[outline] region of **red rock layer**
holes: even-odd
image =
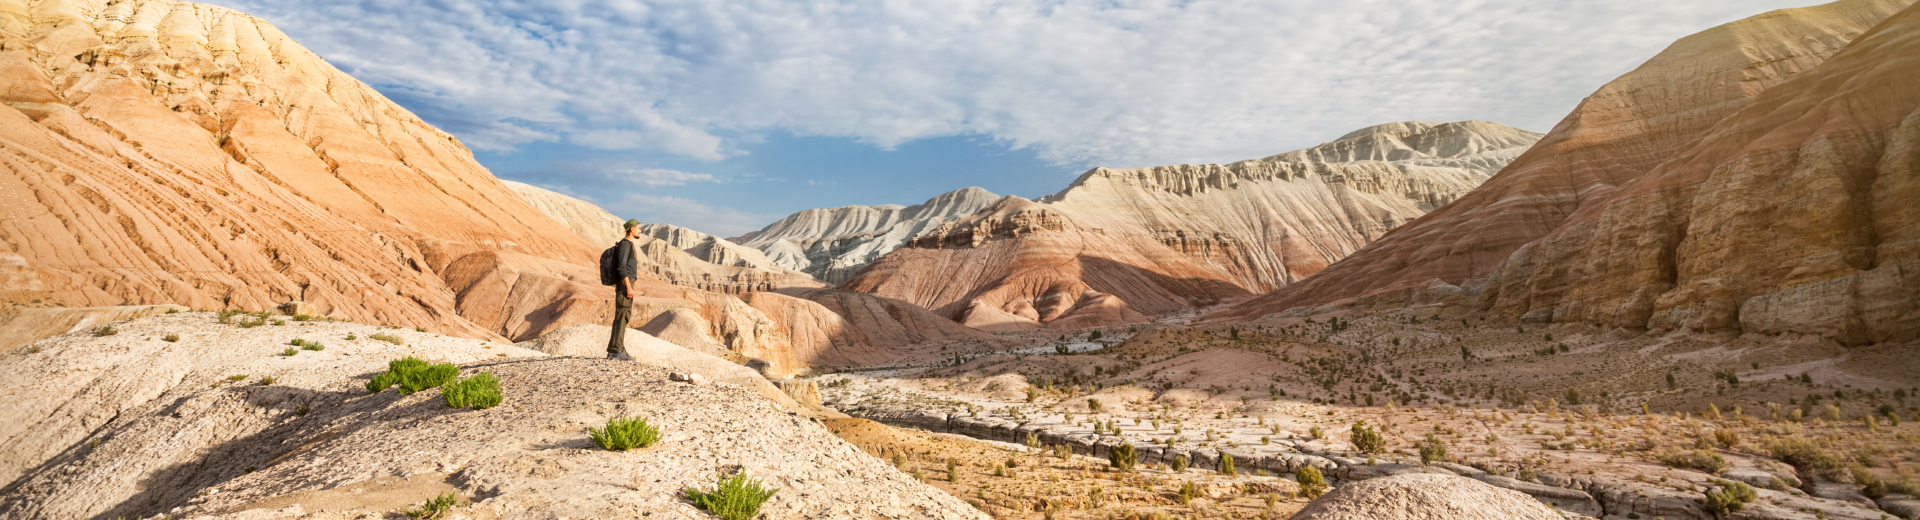
[[[1756,97],[1817,67],[1869,29],[1909,4],[1910,0],[1849,0],[1820,6],[1776,11],[1727,24],[1681,39],[1641,67],[1603,86],[1532,148],[1471,193],[1400,228],[1309,279],[1229,309],[1216,319],[1246,319],[1296,308],[1352,302],[1363,297],[1371,304],[1405,303],[1437,280],[1462,285],[1527,259],[1515,255],[1523,246],[1590,221],[1630,191],[1657,185],[1694,185],[1706,172],[1653,174],[1659,169],[1684,169],[1678,157],[1689,156],[1731,117],[1754,105]],[[1646,225],[1615,228],[1611,239],[1644,251],[1656,251],[1659,243],[1683,239],[1686,227],[1652,223],[1660,212],[1629,219]],[[1647,258],[1648,265],[1660,265],[1659,258]]]

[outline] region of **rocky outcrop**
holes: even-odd
[[[1064,191],[1035,202],[1009,196],[972,215],[934,227],[871,266],[842,288],[910,301],[967,324],[994,330],[1068,329],[1136,323],[1149,317],[1245,298],[1308,276],[1406,221],[1466,193],[1537,140],[1539,135],[1491,123],[1467,122],[1441,124],[1412,122],[1373,126],[1310,149],[1225,165],[1187,165],[1123,170],[1095,168]]]
[[[10,353],[0,357],[10,377],[0,382],[0,393],[10,404],[0,416],[0,480],[12,482],[0,491],[0,511],[20,519],[114,517],[345,518],[388,515],[449,491],[462,499],[454,514],[478,517],[703,517],[679,492],[688,487],[711,489],[716,476],[743,472],[781,491],[762,506],[763,515],[784,518],[987,518],[958,499],[907,476],[833,436],[826,428],[766,398],[766,392],[687,372],[675,381],[669,370],[641,363],[554,357],[510,346],[401,331],[405,346],[366,339],[375,326],[317,321],[242,330],[197,313],[141,319],[121,324],[128,333],[103,339],[75,334],[44,340],[35,354]],[[504,400],[499,406],[482,410],[448,408],[437,389],[402,396],[394,389],[370,395],[362,385],[391,359],[409,355],[463,365],[462,376],[486,372],[498,377]],[[659,445],[618,454],[593,447],[586,429],[621,416],[645,418],[662,433]],[[322,340],[324,350],[275,355],[290,336]],[[178,343],[140,339],[163,331],[182,334]]]
[[[1525,321],[1583,321],[1632,329],[1821,333],[1852,343],[1912,338],[1920,332],[1914,279],[1916,217],[1906,201],[1914,196],[1916,90],[1903,87],[1916,79],[1913,11],[1908,0],[1849,0],[1820,6],[1774,11],[1685,37],[1634,71],[1600,88],[1533,148],[1494,178],[1454,203],[1418,219],[1311,279],[1223,312],[1217,319],[1246,319],[1283,311],[1337,304],[1375,308],[1433,304],[1491,311]],[[1466,289],[1442,302],[1418,302],[1420,290],[1436,281]]]
[[[1344,485],[1310,503],[1290,518],[1306,520],[1394,520],[1433,519],[1456,520],[1562,520],[1566,518],[1553,509],[1521,493],[1495,487],[1465,477],[1420,473],[1410,473]]]
[[[763,229],[731,240],[734,242],[761,250],[773,261],[788,268],[805,272],[828,284],[838,284],[850,278],[867,265],[903,245],[909,240],[941,224],[967,216],[1001,198],[976,186],[939,195],[919,205],[850,206],[804,210],[777,221]]]
[[[19,256],[0,267],[6,286],[29,285],[30,297],[8,287],[7,298],[54,299],[73,306],[175,303],[197,308],[267,309],[289,300],[307,301],[329,315],[361,321],[422,326],[470,337],[500,337],[454,314],[453,293],[422,261],[421,240],[446,240],[480,249],[518,252],[585,265],[597,251],[496,181],[453,136],[435,129],[260,20],[225,8],[167,0],[88,1],[50,0],[0,4],[0,176],[0,248]]]

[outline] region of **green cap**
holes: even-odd
[[[643,225],[640,221],[634,219],[630,219],[625,222],[624,226],[626,229],[630,229]]]

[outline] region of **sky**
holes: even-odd
[[[1806,0],[1337,0],[815,0],[506,0],[487,2],[464,0],[209,0],[265,19],[332,63],[464,142],[494,174],[588,199],[624,218],[670,223],[722,236],[738,236],[800,209],[858,204],[912,204],[967,185],[1032,198],[1058,192],[1088,168],[1234,162],[1310,147],[1366,126],[1397,121],[1490,121],[1545,133],[1589,93],[1688,34],[1768,10],[1813,4]]]

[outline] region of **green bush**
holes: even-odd
[[[453,492],[447,492],[427,501],[417,508],[408,510],[403,513],[408,517],[414,519],[427,520],[442,518],[455,505],[457,498]]]
[[[1137,454],[1133,445],[1129,443],[1121,443],[1113,448],[1109,458],[1110,466],[1124,472],[1131,472],[1137,461]]]
[[[1326,492],[1328,485],[1320,470],[1311,466],[1305,466],[1296,471],[1295,480],[1300,484],[1303,496],[1310,498],[1315,498]]]
[[[1184,506],[1189,505],[1192,499],[1198,497],[1200,493],[1198,487],[1193,483],[1189,482],[1183,484],[1179,490],[1179,503]]]
[[[298,338],[289,341],[289,344],[295,346],[303,346],[306,342],[306,340]]]
[[[1219,461],[1219,473],[1227,475],[1236,475],[1235,462],[1234,457],[1229,454],[1221,453]]]
[[[94,337],[99,337],[116,335],[118,331],[111,325],[105,325],[98,328],[93,332]]]
[[[482,372],[473,376],[462,379],[443,388],[442,395],[449,406],[455,408],[464,408],[485,409],[498,405],[503,399],[497,378],[489,373]]]
[[[1364,420],[1355,423],[1351,429],[1350,440],[1355,449],[1362,453],[1371,454],[1385,453],[1386,444],[1384,438],[1376,431],[1367,425]]]
[[[1420,456],[1423,464],[1428,464],[1437,461],[1444,461],[1448,459],[1448,455],[1444,443],[1432,433],[1428,433],[1419,447]]]
[[[299,349],[292,347],[286,347],[281,353],[282,356],[293,356],[299,353]]]
[[[683,493],[699,508],[710,512],[724,520],[748,520],[757,515],[762,504],[780,490],[764,488],[760,481],[752,480],[743,472],[732,477],[719,479],[715,491],[705,492],[692,488],[683,489]]]
[[[1840,461],[1810,440],[1804,437],[1794,436],[1790,437],[1772,439],[1767,442],[1767,447],[1773,458],[1789,464],[1801,470],[1826,475],[1835,473],[1840,467]]]
[[[1185,455],[1181,455],[1175,457],[1170,465],[1172,470],[1176,472],[1183,471],[1189,467],[1190,463],[1189,459]]]
[[[377,333],[369,336],[370,339],[387,342],[396,345],[403,345],[405,341],[396,335],[385,333]]]
[[[302,350],[313,351],[322,351],[326,347],[317,341],[307,341],[301,348]]]
[[[1740,511],[1746,503],[1751,502],[1757,498],[1757,492],[1744,483],[1717,479],[1712,479],[1713,483],[1721,486],[1721,490],[1706,492],[1706,509],[1720,517],[1724,517],[1729,514]]]
[[[659,428],[649,425],[644,418],[620,418],[610,419],[605,428],[589,428],[590,437],[597,446],[612,451],[624,451],[635,448],[644,448],[659,442]]]
[[[177,334],[168,334],[163,337],[163,341],[170,342],[176,342],[180,340],[180,336]]]
[[[1094,398],[1087,398],[1087,405],[1090,411],[1095,412],[1099,412],[1102,406],[1099,400]]]
[[[377,393],[398,384],[403,395],[441,386],[455,380],[460,372],[458,366],[450,364],[430,364],[423,360],[409,356],[405,358],[390,361],[388,372],[377,375],[366,385],[370,393]]]

